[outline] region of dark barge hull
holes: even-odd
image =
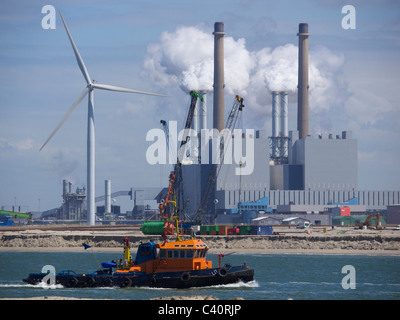
[[[216,268],[188,271],[171,272],[147,274],[141,273],[121,275],[117,273],[110,275],[56,275],[55,279],[56,283],[66,287],[110,287],[114,286],[125,287],[148,287],[171,288],[182,288],[199,287],[228,284],[240,282],[251,282],[254,278],[254,270],[245,266],[239,266]],[[46,274],[40,273],[32,273],[22,281],[33,285],[40,283]]]

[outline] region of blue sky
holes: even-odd
[[[91,77],[99,82],[168,94],[171,98],[165,98],[95,91],[96,155],[96,196],[104,194],[104,179],[112,179],[112,191],[127,190],[136,186],[161,186],[166,185],[169,167],[148,165],[144,156],[149,144],[145,139],[148,130],[159,127],[160,119],[183,121],[190,97],[180,88],[181,70],[171,63],[162,34],[177,40],[178,30],[185,34],[193,26],[193,37],[184,36],[186,42],[204,33],[211,37],[214,22],[221,21],[225,24],[226,38],[231,37],[236,53],[252,62],[258,56],[258,64],[266,56],[279,63],[280,53],[291,59],[298,40],[296,35],[299,22],[308,22],[310,31],[310,59],[315,67],[316,85],[326,84],[315,91],[311,100],[310,129],[312,134],[331,132],[338,135],[342,130],[351,130],[358,141],[359,168],[358,175],[359,189],[400,190],[400,110],[398,93],[400,83],[400,3],[396,1],[228,1],[177,1],[84,1],[14,1],[4,0],[0,14],[0,206],[20,205],[27,210],[39,210],[47,210],[61,205],[62,179],[74,181],[74,188],[86,185],[86,139],[87,105],[86,98],[43,151],[37,151],[85,86],[60,18],[57,12],[55,31],[42,29],[42,6],[51,5],[62,12]],[[271,130],[271,101],[268,86],[256,82],[259,68],[249,65],[250,82],[237,89],[248,104],[248,113],[243,115],[243,127]],[[350,3],[356,8],[356,30],[344,30],[341,25],[342,17],[341,8]],[[289,129],[295,129],[296,100],[294,92],[289,99]],[[156,75],[145,66],[145,61],[157,61],[154,52],[162,56]],[[124,210],[131,210],[132,202],[117,198]],[[230,108],[234,95],[227,90],[226,111]],[[199,51],[209,52],[209,48],[196,41]],[[266,73],[272,64],[265,64]],[[209,110],[213,102],[210,94]],[[160,77],[167,81],[161,85]]]

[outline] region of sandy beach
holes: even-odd
[[[280,234],[268,236],[246,235],[207,235],[197,236],[206,242],[210,249],[209,253],[264,253],[331,254],[400,255],[400,231],[389,227],[383,230],[362,230],[349,227],[340,227],[333,229],[320,227],[315,227],[305,230],[279,226],[274,227],[274,231]],[[68,226],[38,227],[31,226],[23,228],[16,227],[0,230],[0,251],[4,252],[11,251],[15,252],[38,251],[79,251],[83,250],[82,242],[89,241],[94,251],[111,252],[121,252],[123,244],[122,240],[125,236],[130,238],[132,248],[138,247],[139,243],[152,240],[157,242],[161,239],[157,236],[143,235],[137,226],[119,226],[100,228],[93,228],[74,226]]]

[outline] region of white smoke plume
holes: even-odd
[[[247,101],[246,105],[253,110],[265,114],[271,114],[271,91],[288,91],[293,100],[297,89],[298,65],[298,47],[292,44],[288,44],[274,48],[266,48],[256,51],[249,51],[246,47],[245,39],[236,39],[225,35],[224,47],[225,71],[225,88],[227,93],[242,95]],[[185,92],[204,89],[209,91],[213,90],[213,62],[214,40],[212,32],[206,32],[196,27],[178,27],[174,33],[165,32],[161,35],[159,43],[149,45],[144,63],[143,75],[148,77],[156,84],[164,87],[179,86]],[[337,74],[344,64],[344,56],[335,54],[325,47],[320,47],[313,51],[310,50],[309,67],[310,105],[311,111],[316,112],[325,111],[343,102],[343,93],[339,94],[343,89],[336,79]]]
[[[170,86],[179,85],[185,91],[205,89],[203,90],[213,91],[213,71],[214,66],[213,62],[214,40],[212,35],[193,27],[180,27],[173,34],[165,32],[161,36],[160,43],[149,45],[144,63],[144,69],[143,74],[147,76],[160,86]],[[226,88],[230,94],[241,93],[248,87],[250,79],[250,72],[254,68],[252,55],[245,47],[245,39],[234,40],[232,37],[225,37],[225,62],[226,66],[225,77]]]

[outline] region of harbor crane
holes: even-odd
[[[215,194],[216,181],[220,171],[222,164],[224,160],[225,153],[224,144],[228,145],[232,136],[231,134],[236,125],[240,112],[244,109],[243,98],[236,95],[234,101],[233,106],[226,121],[225,128],[229,134],[221,137],[220,144],[220,160],[215,164],[211,164],[210,169],[209,175],[206,183],[198,209],[193,219],[196,224],[201,224],[202,220],[202,216],[206,213],[210,204],[210,198],[212,194]]]
[[[179,214],[185,215],[185,204],[186,206],[184,191],[182,169],[182,159],[183,161],[186,146],[189,140],[189,132],[192,123],[194,112],[198,98],[203,102],[203,97],[196,91],[190,91],[191,101],[185,125],[183,137],[178,149],[177,160],[173,170],[170,174],[169,179],[169,185],[168,192],[165,199],[160,203],[159,208],[160,215],[164,223],[165,234],[173,234],[174,223],[172,221],[178,219]],[[167,144],[169,144],[169,129],[166,121],[162,120],[160,122],[163,126],[165,132],[167,136]]]

